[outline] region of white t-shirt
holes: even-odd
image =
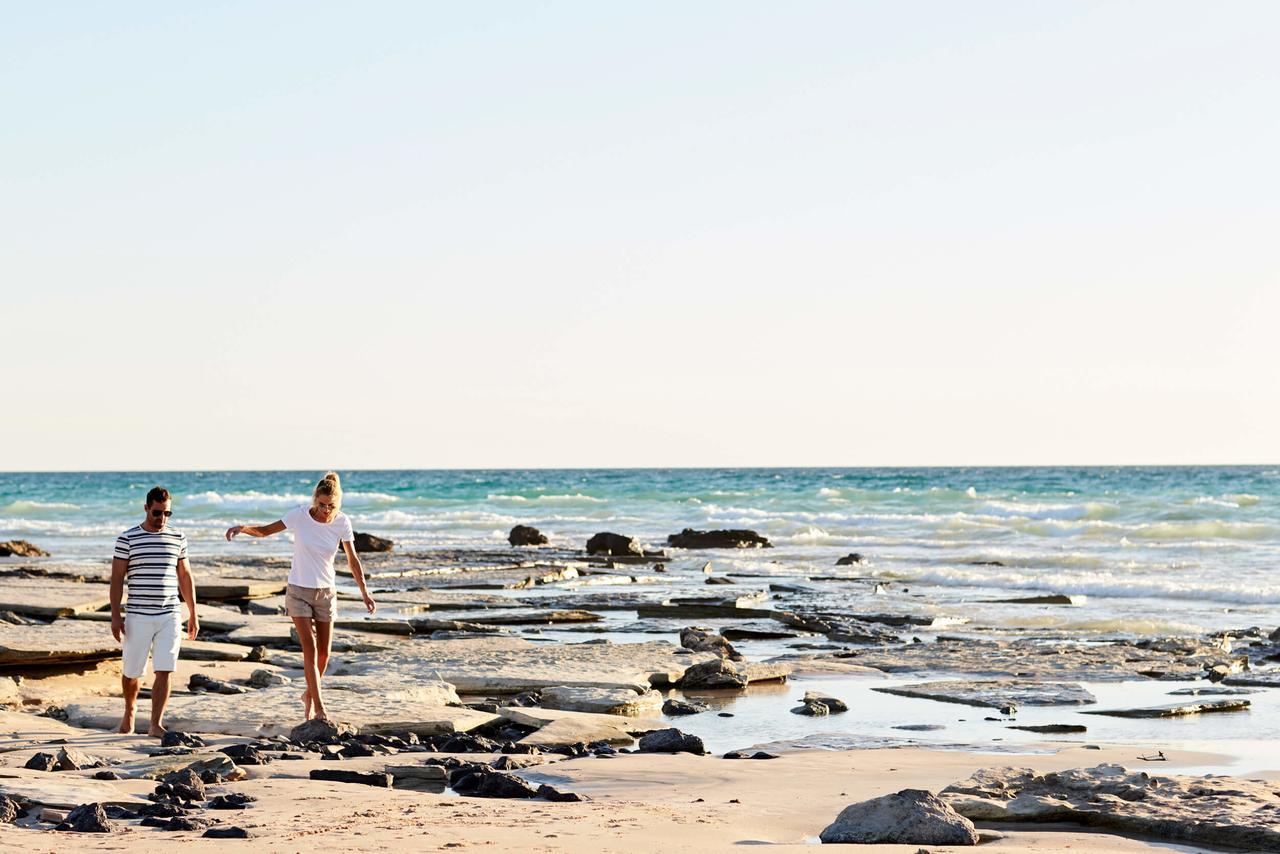
[[[333,588],[335,584],[334,559],[340,542],[353,542],[354,538],[352,526],[347,516],[339,511],[329,523],[321,523],[311,518],[308,505],[302,505],[288,512],[283,518],[284,525],[293,533],[294,544],[291,568],[288,578],[288,583],[307,588]]]

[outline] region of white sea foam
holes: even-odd
[[[571,502],[594,503],[606,503],[605,499],[595,497],[579,493],[565,495],[539,495],[533,498],[518,495],[490,494],[486,496],[486,501],[501,502],[525,503],[533,501],[542,502]]]
[[[80,505],[62,502],[45,502],[30,500],[16,500],[0,509],[0,513],[14,513],[18,514],[45,511],[76,510],[81,509]]]
[[[1280,585],[1207,579],[1201,573],[1187,573],[1180,576],[1106,572],[1058,571],[1050,573],[999,568],[957,567],[941,567],[916,571],[895,570],[893,577],[943,586],[952,586],[1034,591],[1113,598],[1164,599],[1241,604],[1280,605]]]

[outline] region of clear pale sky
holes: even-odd
[[[0,33],[0,389],[0,469],[111,469],[1277,462],[1280,242],[1279,5],[1271,2],[733,2],[686,3],[10,3]]]

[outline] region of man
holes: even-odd
[[[115,546],[110,587],[111,627],[114,638],[123,642],[123,665],[122,686],[125,708],[118,732],[133,734],[136,703],[142,678],[145,674],[150,656],[155,673],[151,694],[150,736],[159,737],[165,733],[162,720],[170,692],[170,677],[176,666],[181,640],[181,618],[178,595],[187,603],[188,617],[187,637],[194,640],[199,630],[193,579],[187,561],[187,541],[182,533],[167,525],[172,514],[170,493],[157,485],[146,496],[144,521],[120,535]],[[121,613],[121,602],[126,580],[128,589],[127,617]]]

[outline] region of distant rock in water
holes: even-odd
[[[361,532],[354,532],[354,547],[357,552],[388,552],[392,551],[394,545],[393,541],[370,534]]]
[[[508,541],[512,547],[547,545],[549,541],[547,537],[534,527],[522,525],[516,525],[511,530],[508,536]]]
[[[678,534],[668,535],[667,544],[673,547],[689,549],[745,548],[771,548],[772,545],[767,538],[754,531],[741,529],[702,531],[686,528]]]
[[[861,564],[865,562],[865,558],[859,553],[851,553],[838,559],[836,563],[837,566],[841,566]]]
[[[25,540],[11,540],[0,543],[0,557],[16,556],[21,557],[49,557],[50,553]]]
[[[594,535],[586,542],[586,551],[588,555],[630,555],[643,556],[644,552],[640,543],[637,539],[609,532],[602,532]]]

